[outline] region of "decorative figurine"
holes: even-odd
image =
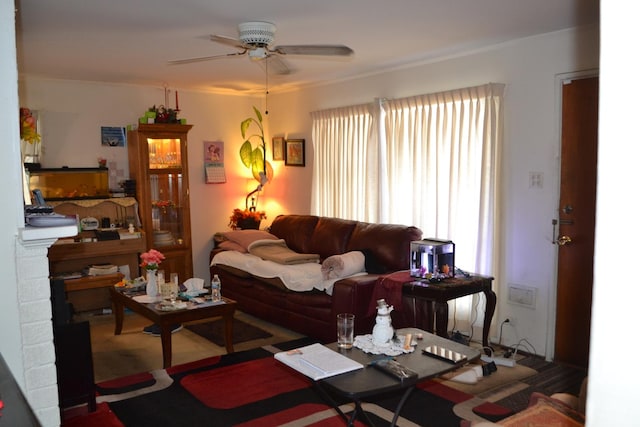
[[[394,330],[391,323],[391,317],[390,315],[393,310],[393,306],[388,306],[384,299],[379,299],[377,302],[377,309],[376,324],[373,329],[372,338],[373,344],[380,346],[387,346],[390,344],[394,334]]]

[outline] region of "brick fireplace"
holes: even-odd
[[[40,228],[28,227],[21,230],[16,242],[16,266],[18,285],[18,308],[22,341],[22,357],[24,372],[25,396],[43,426],[57,426],[61,424],[58,395],[53,338],[52,311],[50,297],[49,266],[47,256],[48,249],[57,238],[77,235],[77,226],[65,226],[63,227],[44,227]]]

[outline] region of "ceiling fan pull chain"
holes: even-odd
[[[264,59],[265,63],[265,115],[268,115],[268,97],[269,93],[268,86],[268,71],[269,57],[268,57]]]

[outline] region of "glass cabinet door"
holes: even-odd
[[[186,195],[183,180],[181,144],[180,139],[161,139],[147,138],[149,158],[149,187],[150,191],[153,235],[153,242],[156,247],[183,245],[185,232],[184,219],[188,211]]]

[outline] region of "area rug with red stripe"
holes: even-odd
[[[312,340],[302,339],[275,345],[205,359],[190,363],[104,382],[97,385],[98,411],[88,414],[78,409],[65,413],[63,425],[68,427],[161,426],[241,426],[245,427],[296,426],[344,426],[345,422],[330,404],[321,397],[314,388],[311,380],[275,360],[272,354],[310,344]],[[404,405],[397,426],[459,427],[461,419],[497,421],[511,414],[509,409],[447,386],[440,381],[428,381],[419,383]],[[400,396],[390,395],[373,399],[363,404],[364,410],[375,425],[389,425]],[[332,396],[348,416],[354,409],[353,403]],[[357,426],[365,425],[356,421]]]

